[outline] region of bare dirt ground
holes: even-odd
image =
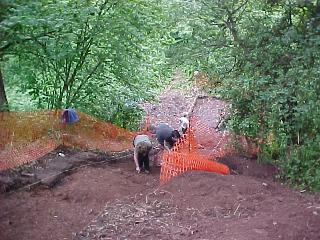
[[[258,165],[254,159],[249,159],[236,154],[224,156],[220,161],[231,167],[231,175],[225,176],[203,172],[188,172],[175,178],[163,186],[158,185],[160,168],[153,167],[150,175],[135,173],[132,155],[128,154],[118,158],[88,152],[64,149],[59,149],[39,161],[45,166],[53,162],[61,162],[62,158],[66,160],[81,163],[67,168],[61,178],[53,181],[47,181],[50,177],[40,179],[41,184],[35,185],[30,189],[21,187],[26,184],[33,184],[32,170],[27,173],[24,181],[20,180],[19,184],[11,183],[12,192],[0,193],[0,239],[5,240],[96,239],[221,239],[254,240],[258,239],[313,240],[320,239],[320,195],[297,191],[274,179],[277,169],[269,165]],[[191,110],[196,117],[214,132],[217,124],[218,110],[226,105],[218,99],[207,97],[194,101],[196,96],[200,94],[198,90],[185,88],[182,79],[175,79],[175,84],[160,95],[158,104],[145,104],[144,106],[154,124],[164,120],[176,127],[178,123],[177,119],[183,112]],[[210,152],[217,144],[215,138],[207,139],[202,144],[205,151]],[[46,176],[54,173],[54,167],[51,167]],[[217,132],[214,136],[224,136],[222,132]],[[65,153],[63,157],[58,153]],[[86,166],[80,167],[86,162]]]
[[[78,232],[88,224],[104,207],[108,201],[122,198],[149,189],[158,185],[159,169],[154,169],[150,175],[143,174],[139,175],[135,174],[134,170],[135,168],[132,159],[126,158],[114,162],[110,162],[92,166],[86,166],[78,169],[63,178],[54,186],[49,188],[45,185],[36,186],[31,190],[24,189],[20,191],[14,190],[8,193],[2,193],[0,196],[0,240],[32,239],[36,240],[63,239],[72,239],[72,234]],[[65,158],[89,159],[86,152],[75,151],[73,152],[65,152]],[[46,156],[54,159],[59,157],[57,151],[50,156]]]

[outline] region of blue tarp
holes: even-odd
[[[78,121],[79,119],[79,118],[75,110],[71,108],[67,108],[66,110],[65,108],[62,114],[62,117],[61,118],[63,123],[70,124],[72,124]]]

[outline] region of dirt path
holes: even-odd
[[[320,201],[319,196],[293,190],[280,182],[274,181],[277,169],[269,165],[259,165],[254,159],[250,159],[235,154],[225,156],[220,160],[231,168],[232,175],[224,176],[203,172],[188,172],[173,179],[168,183],[158,188],[153,189],[139,197],[129,197],[112,203],[85,229],[77,235],[76,239],[86,240],[93,239],[230,239],[244,240],[269,239],[283,239],[288,240],[297,239],[320,239]],[[206,153],[210,154],[217,146],[217,142],[228,133],[217,131],[216,127],[218,122],[219,110],[225,108],[225,103],[218,99],[209,97],[202,97],[196,101],[192,114],[201,123],[194,127],[207,130],[198,139]],[[147,108],[153,123],[165,121],[175,127],[176,121],[180,114],[188,108],[183,104],[192,98],[186,99],[184,91],[167,91],[165,96],[160,96],[160,105]],[[173,111],[165,111],[165,109],[173,109]]]
[[[223,176],[202,172],[188,172],[159,187],[159,168],[154,167],[151,175],[138,175],[134,173],[134,165],[131,157],[102,165],[84,167],[70,173],[57,185],[49,190],[39,186],[31,190],[0,194],[0,240],[7,240],[96,239],[236,239],[241,240],[272,239],[305,239],[313,240],[320,239],[320,204],[319,195],[312,195],[305,192],[301,193],[273,180],[277,170],[271,166],[259,165],[253,160],[236,155],[230,155],[220,159],[232,169],[232,176]],[[184,80],[178,77],[174,80],[173,84],[160,95],[158,104],[144,104],[154,124],[164,120],[176,127],[180,115],[184,112],[190,110],[196,96],[201,94],[198,89],[184,87]],[[215,130],[220,109],[226,104],[216,98],[202,98],[197,101],[193,110],[194,115],[210,129],[202,143],[203,149],[209,153],[216,147],[217,139],[225,134]],[[67,152],[65,158],[87,159],[86,152]],[[57,151],[49,157],[59,158]]]

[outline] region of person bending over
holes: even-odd
[[[180,138],[180,134],[178,130],[174,130],[171,126],[166,123],[160,123],[156,128],[156,137],[161,146],[168,150],[172,148],[175,142]]]
[[[133,141],[134,149],[134,161],[136,166],[136,170],[139,174],[142,171],[146,171],[144,172],[148,173],[150,172],[149,159],[149,154],[152,148],[152,145],[150,140],[148,136],[146,135],[136,135]]]

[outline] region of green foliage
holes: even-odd
[[[319,105],[320,101],[319,74],[320,53],[319,49],[320,37],[313,35],[319,33],[319,27],[309,27],[316,22],[313,18],[306,18],[303,12],[298,11],[301,6],[285,5],[278,6],[274,16],[278,21],[270,22],[269,18],[260,17],[254,24],[250,23],[251,32],[243,32],[242,38],[250,39],[244,49],[250,49],[245,53],[237,56],[239,62],[238,73],[225,85],[229,88],[225,95],[230,99],[234,109],[231,125],[235,132],[260,140],[261,150],[260,159],[270,161],[274,159],[287,159],[282,161],[277,161],[282,168],[284,176],[292,181],[308,186],[315,190],[319,190],[319,171],[315,171],[314,167],[319,160],[315,146],[319,145]],[[314,8],[309,6],[304,10],[312,12]],[[287,14],[291,8],[291,15],[289,20]]]
[[[138,130],[143,116],[143,110],[137,106],[136,105],[119,103],[119,101],[117,105],[113,105],[113,111],[110,111],[113,113],[108,120],[124,128],[131,130]]]
[[[8,102],[9,100],[10,104],[10,110],[13,111],[31,111],[36,110],[36,103],[32,101],[31,97],[26,93],[23,93],[19,91],[19,88],[15,87],[11,87],[7,89]]]
[[[289,155],[285,156],[279,163],[283,170],[282,176],[286,179],[304,189],[307,188],[316,191],[320,192],[320,138],[315,141],[306,142],[303,146],[293,148]]]
[[[26,92],[31,95],[38,108],[60,108],[72,106],[83,111],[115,122],[122,126],[134,127],[127,123],[129,119],[136,123],[140,116],[140,110],[133,108],[127,108],[121,107],[127,102],[135,102],[152,98],[155,89],[160,87],[162,83],[161,77],[166,69],[162,41],[165,31],[162,21],[163,10],[157,1],[149,0],[127,1],[73,1],[37,1],[18,4],[13,7],[9,16],[1,23],[0,28],[5,29],[8,35],[15,35],[17,39],[8,39],[2,42],[11,46],[4,57],[7,83],[7,87],[19,87],[21,92]]]
[[[230,128],[238,135],[244,135],[259,144],[262,151],[259,156],[259,160],[277,163],[282,169],[283,175],[292,181],[309,187],[315,190],[319,190],[320,182],[320,172],[316,169],[319,163],[318,151],[320,131],[319,127],[320,85],[320,36],[320,1],[248,1],[244,0],[222,1],[217,0],[213,1],[203,0],[196,3],[190,3],[186,8],[193,21],[188,21],[180,15],[181,19],[176,24],[177,31],[173,31],[175,42],[171,47],[169,53],[175,63],[185,65],[185,55],[188,62],[194,62],[188,67],[209,73],[214,79],[219,78],[222,83],[219,93],[232,104],[232,113],[228,122]],[[176,60],[173,56],[179,56]]]

